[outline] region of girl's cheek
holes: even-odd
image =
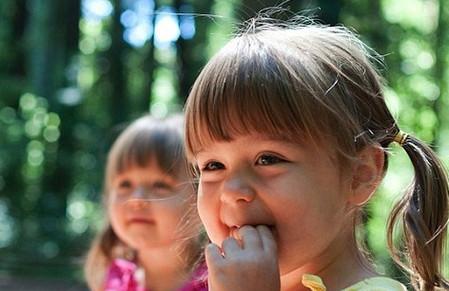
[[[207,204],[205,200],[205,196],[201,189],[198,192],[197,206],[198,212],[200,216],[201,220],[203,220],[203,218],[207,209]]]
[[[200,183],[198,190],[197,205],[197,206],[201,219],[206,216],[206,214],[209,208],[213,206],[213,193],[210,193],[210,187],[206,185],[208,184],[206,183]]]
[[[217,241],[217,234],[220,233],[219,211],[220,207],[220,197],[218,192],[218,188],[219,189],[215,183],[201,183],[198,190],[198,195],[197,206],[199,215],[202,222],[207,232],[211,239],[215,242]]]
[[[209,185],[207,185],[201,184],[198,190],[197,206],[201,219],[206,216],[210,215],[211,211],[213,213],[218,207],[217,203],[219,202],[218,196],[217,194],[213,192],[213,188]]]

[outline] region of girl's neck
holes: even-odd
[[[179,289],[188,278],[190,273],[189,269],[179,255],[179,252],[174,245],[142,250],[138,251],[138,263],[145,271],[145,284],[147,288],[153,291],[170,291]]]
[[[297,269],[291,271],[281,276],[281,290],[284,291],[311,291],[303,286],[301,282],[303,274],[311,274],[319,276],[323,281],[328,291],[341,290],[367,278],[372,277],[377,275],[366,258],[361,254],[352,238],[345,240],[338,240],[342,243],[331,253],[325,252],[317,257],[312,262]]]

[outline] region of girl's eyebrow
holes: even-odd
[[[164,180],[159,179],[154,181],[150,184],[153,187],[159,187],[172,188],[178,185],[173,182],[166,181]]]

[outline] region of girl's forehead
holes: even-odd
[[[195,120],[192,128],[187,130],[188,138],[201,147],[212,143],[221,142],[229,142],[241,137],[250,136],[256,140],[271,140],[287,142],[301,142],[305,140],[306,136],[304,132],[298,129],[288,129],[283,125],[272,123],[270,124],[261,118],[257,121],[249,118],[241,117],[236,118],[224,116],[223,118],[217,118],[216,120],[206,119]]]
[[[205,142],[202,144],[206,147],[217,143],[228,142],[233,142],[237,140],[250,140],[256,143],[260,142],[269,143],[280,143],[299,144],[299,142],[291,139],[285,135],[280,134],[278,135],[273,135],[268,133],[254,132],[246,132],[248,133],[234,134],[230,135],[229,138],[217,138],[211,137]]]

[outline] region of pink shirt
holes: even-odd
[[[138,268],[135,263],[122,259],[115,259],[110,265],[107,272],[104,291],[149,291],[139,281],[136,275]],[[207,282],[207,268],[205,263],[203,263],[193,272],[191,279],[184,284],[178,291],[208,291]]]

